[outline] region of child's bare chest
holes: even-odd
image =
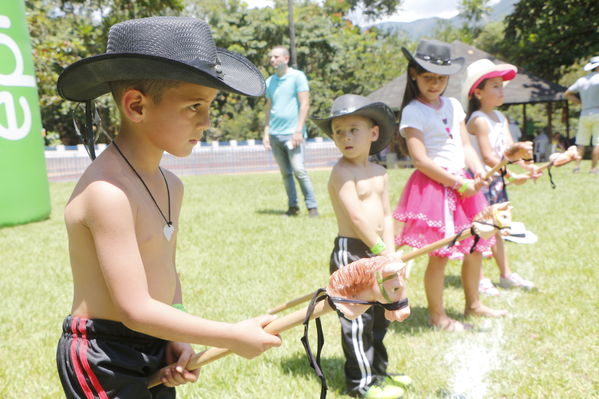
[[[356,176],[356,189],[358,198],[362,201],[366,200],[370,198],[380,198],[383,192],[384,186],[383,179],[379,176],[361,176]]]

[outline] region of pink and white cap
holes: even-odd
[[[469,65],[466,70],[466,78],[462,90],[462,95],[463,103],[466,104],[476,88],[486,79],[500,77],[504,80],[504,86],[509,81],[515,78],[517,74],[517,67],[510,64],[494,64],[490,59],[480,59]]]

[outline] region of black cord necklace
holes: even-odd
[[[163,229],[163,233],[166,238],[169,242],[174,232],[174,228],[173,224],[171,220],[171,209],[170,192],[167,180],[161,168],[159,166],[159,170],[164,180],[166,186],[168,203],[168,220],[162,211],[154,197],[145,182],[133,166],[125,156],[120,149],[113,139],[112,143],[122,157],[132,170],[142,183],[145,188],[156,206],[162,217],[166,223]]]

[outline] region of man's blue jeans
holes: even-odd
[[[292,149],[288,148],[286,143],[291,140],[293,135],[270,135],[270,143],[274,157],[280,169],[288,199],[288,207],[298,207],[298,201],[296,189],[293,177],[297,178],[304,197],[307,209],[317,208],[317,205],[311,181],[305,168],[304,163],[304,144]]]

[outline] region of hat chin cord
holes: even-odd
[[[81,139],[86,150],[92,161],[96,159],[95,146],[95,136],[93,128],[95,122],[100,132],[106,133],[101,126],[101,120],[92,100],[85,100],[85,120],[82,132],[76,120],[75,114],[79,104],[72,110],[72,119],[74,128],[77,134]],[[98,120],[94,120],[94,113],[97,119]]]
[[[85,105],[85,123],[83,140],[86,147],[89,155],[92,161],[96,159],[93,128],[92,117],[93,104],[92,100],[86,100]]]

